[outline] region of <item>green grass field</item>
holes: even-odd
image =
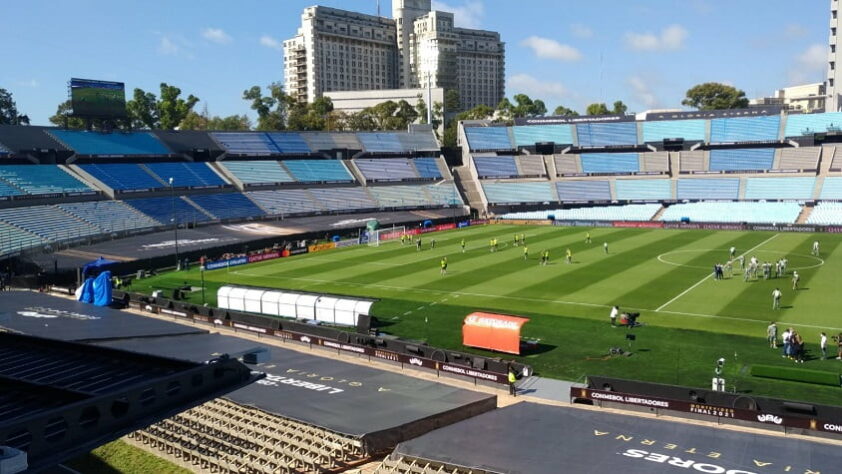
[[[214,306],[217,287],[227,283],[379,298],[372,311],[380,321],[382,331],[444,347],[462,350],[460,328],[463,317],[474,310],[488,310],[531,317],[523,332],[526,337],[540,339],[539,350],[522,358],[544,376],[576,380],[588,374],[616,376],[703,387],[709,386],[715,360],[725,356],[728,388],[748,393],[840,404],[841,389],[750,377],[750,364],[795,365],[765,343],[765,329],[771,319],[777,321],[781,331],[792,325],[807,341],[808,362],[799,367],[842,372],[842,361],[818,359],[818,333],[836,334],[842,330],[842,320],[833,306],[842,281],[842,251],[838,249],[842,236],[823,234],[624,229],[491,225],[425,235],[423,252],[395,241],[376,247],[361,246],[206,272],[206,301]],[[773,262],[784,255],[789,261],[788,270],[801,273],[801,289],[792,292],[790,278],[744,282],[741,274],[719,282],[710,277],[713,264],[726,262],[731,245],[741,254]],[[642,313],[632,357],[605,358],[610,346],[627,347],[624,328],[611,328],[608,316],[611,305]],[[133,291],[169,290],[186,282],[200,287],[200,273],[196,270],[166,274],[133,283]],[[530,256],[524,261],[522,249],[513,247],[514,233],[525,233]],[[776,286],[783,291],[782,310],[772,311],[771,293]],[[550,250],[551,265],[539,266],[538,254],[545,249]],[[821,259],[809,255],[813,240],[821,242]],[[440,275],[439,262],[444,255],[449,259],[448,275]],[[490,238],[499,238],[500,252],[489,253],[488,244]],[[565,249],[573,251],[573,264],[564,263]],[[460,252],[460,239],[467,240],[467,252]],[[585,244],[585,233],[590,232],[594,243]],[[438,241],[435,250],[428,245],[432,237]],[[609,243],[609,254],[603,253],[603,242]],[[189,299],[202,302],[197,291]]]

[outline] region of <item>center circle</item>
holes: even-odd
[[[688,249],[686,250],[677,250],[668,252],[658,255],[657,259],[661,262],[673,266],[711,270],[714,264],[727,262],[729,249]],[[788,262],[787,270],[805,270],[819,267],[824,264],[824,260],[818,257],[804,254],[773,250],[755,250],[749,255],[745,255],[746,260],[750,259],[752,256],[756,256],[760,262],[775,262],[781,258],[786,258]],[[716,256],[712,256],[709,265],[699,265],[686,263],[694,259],[700,254],[712,253],[710,252],[716,252]]]

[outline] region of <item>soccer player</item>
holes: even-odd
[[[421,237],[418,237],[416,241],[416,249],[417,251],[421,251],[422,249],[422,242]]]
[[[494,239],[490,239],[489,244],[489,250],[490,252],[494,252]]]
[[[432,237],[430,247],[431,249],[435,249],[436,244],[436,240],[433,238]]]
[[[780,310],[780,302],[782,294],[779,288],[775,288],[772,293],[773,301],[773,310]]]
[[[607,242],[604,242],[603,247],[605,255],[609,253],[608,246]]]
[[[740,255],[738,258],[739,263],[740,265],[740,269],[744,269],[745,267],[745,257],[744,255]]]
[[[794,290],[798,290],[798,286],[800,279],[800,277],[797,271],[793,271],[792,282],[792,289]]]
[[[440,263],[441,267],[441,274],[443,275],[447,274],[447,269],[448,263],[447,258],[446,256],[441,259]]]
[[[749,267],[745,267],[743,271],[744,273],[744,281],[746,282],[750,281],[751,277],[751,271]]]
[[[591,235],[590,232],[587,232],[586,234],[585,243],[589,244],[592,243]]]
[[[729,249],[730,259],[734,259],[736,255],[736,248],[733,246]]]
[[[767,339],[771,348],[777,348],[777,327],[775,322],[773,320],[767,328]]]
[[[549,259],[549,252],[548,250],[544,250],[542,253],[541,264],[545,266],[548,265]]]
[[[727,272],[729,280],[733,275],[733,270],[732,261],[730,260],[726,262],[725,267],[725,271]]]
[[[566,261],[568,264],[572,264],[572,259],[573,255],[571,250],[568,248],[567,247],[566,254]]]
[[[515,234],[514,237],[514,244],[513,244],[516,248],[518,245],[519,239],[519,235],[517,234]]]
[[[811,255],[818,257],[820,253],[819,248],[819,243],[818,241],[814,241],[812,247]]]
[[[464,238],[462,238],[460,243],[461,247],[461,252],[464,253],[465,253],[465,250],[466,242]]]
[[[527,248],[524,244],[523,249],[523,260],[527,260],[528,258],[528,246]]]
[[[525,245],[525,233],[522,233],[520,236],[520,240],[522,245]]]

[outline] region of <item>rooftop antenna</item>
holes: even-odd
[[[377,3],[377,16],[379,17],[381,16],[380,11],[380,0],[377,0],[376,5]]]

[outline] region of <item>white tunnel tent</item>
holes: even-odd
[[[347,326],[356,326],[359,315],[367,316],[374,301],[333,295],[322,295],[281,290],[274,290],[228,286],[222,286],[217,293],[217,303],[220,308],[280,317],[311,320],[329,324]]]

